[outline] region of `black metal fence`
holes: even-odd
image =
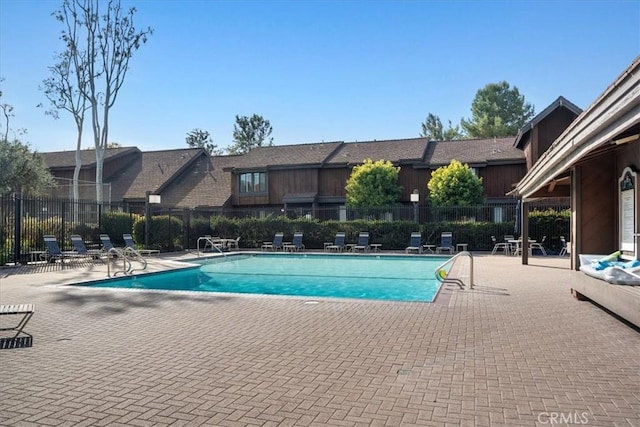
[[[0,196],[0,265],[28,263],[45,250],[43,236],[49,234],[56,236],[63,250],[72,250],[70,239],[71,234],[79,234],[88,243],[99,244],[99,232],[110,232],[114,243],[121,244],[121,234],[137,231],[138,242],[154,246],[154,241],[144,242],[145,233],[140,233],[140,227],[134,227],[135,219],[144,218],[145,212],[144,205],[133,205],[118,203],[108,203],[98,204],[94,201],[71,201],[67,199],[43,197],[25,199],[13,194]],[[489,223],[493,225],[482,239],[475,237],[476,249],[484,250],[492,248],[489,233],[498,234],[512,230],[516,216],[516,204],[488,204],[483,206],[446,208],[399,206],[377,209],[355,209],[343,206],[317,208],[289,206],[285,208],[265,208],[222,210],[207,212],[196,210],[162,206],[153,207],[149,213],[154,219],[162,215],[180,226],[172,228],[172,235],[163,237],[173,242],[169,248],[163,246],[164,250],[193,248],[198,236],[213,232],[210,227],[212,217],[252,218],[313,219],[323,221],[373,220],[382,222],[415,221],[422,223],[456,223],[459,230],[472,229],[471,223]],[[568,236],[568,221],[538,221],[535,227],[530,227],[530,234],[535,237],[546,235],[552,247],[561,235]],[[560,212],[569,208],[565,205],[555,205],[533,204],[530,209],[530,218],[539,212],[550,209]]]

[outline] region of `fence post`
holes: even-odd
[[[14,250],[13,261],[16,265],[20,264],[21,258],[21,217],[22,219],[21,204],[22,200],[18,197],[16,193],[13,193],[14,203]]]
[[[61,242],[62,250],[65,250],[64,247],[66,241],[65,230],[65,201],[61,199]]]

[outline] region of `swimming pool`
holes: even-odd
[[[364,299],[432,302],[441,285],[434,277],[434,271],[447,257],[394,256],[372,255],[273,254],[242,254],[191,261],[200,267],[174,271],[107,280],[82,285],[97,287],[124,288],[258,294],[315,297],[354,298]]]

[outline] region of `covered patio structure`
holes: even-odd
[[[571,199],[571,233],[569,237],[572,270],[579,270],[579,254],[608,254],[621,249],[623,259],[630,260],[638,259],[638,226],[640,216],[637,174],[640,167],[640,57],[636,57],[630,66],[581,114],[566,129],[552,144],[517,185],[514,193],[522,198],[522,237],[525,242],[529,236],[528,218],[529,203],[540,198],[564,196],[569,195]],[[634,324],[640,325],[640,289],[613,285],[577,272],[574,278],[573,293],[579,297],[586,296]],[[527,251],[522,251],[522,263],[527,265],[529,255]]]

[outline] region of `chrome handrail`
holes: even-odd
[[[474,285],[473,276],[473,257],[470,252],[466,251],[462,251],[452,257],[448,259],[443,263],[437,267],[434,273],[437,280],[443,283],[447,282],[451,282],[456,283],[462,290],[464,287],[464,283],[461,279],[453,278],[449,278],[447,273],[444,269],[444,267],[455,262],[457,258],[463,255],[468,256],[470,260],[470,269],[469,288],[473,289]]]
[[[124,253],[118,249],[111,247],[107,252],[107,263],[108,277],[112,277],[111,274],[111,264],[112,260],[123,259],[123,265],[122,270],[118,270],[114,272],[113,276],[115,276],[119,273],[122,273],[126,275],[130,273],[131,269],[131,263]]]

